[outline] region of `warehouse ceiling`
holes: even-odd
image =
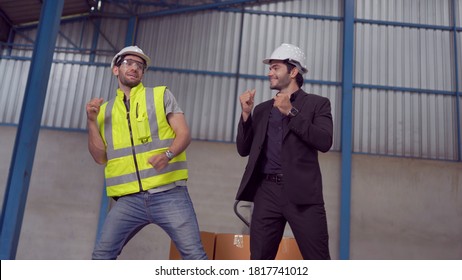
[[[184,13],[194,11],[212,9],[233,7],[245,5],[252,5],[270,2],[276,2],[278,1],[260,0],[65,0],[62,16],[67,17],[95,14],[104,15],[104,5],[117,5],[126,11],[128,15],[138,15],[143,10],[138,7],[154,7],[159,11],[173,13]],[[24,25],[36,24],[40,18],[40,14],[42,5],[45,0],[0,0],[0,22],[4,22],[10,27],[20,27]]]
[[[42,4],[44,0],[0,0],[0,16],[11,26],[19,26],[23,24],[29,24],[39,21]],[[88,13],[91,8],[91,3],[94,1],[82,0],[65,0],[64,5],[63,11],[62,15],[65,16]]]

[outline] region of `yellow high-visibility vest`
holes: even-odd
[[[160,86],[153,89],[144,87],[141,82],[139,85],[131,89],[129,103],[129,113],[124,103],[124,94],[119,88],[115,98],[103,104],[98,115],[98,122],[100,133],[106,146],[107,157],[108,161],[105,168],[106,188],[108,197],[117,197],[142,191],[172,183],[179,180],[184,180],[188,179],[188,174],[185,151],[176,155],[162,171],[156,171],[147,159],[156,154],[165,153],[175,137],[175,133],[167,121],[164,106],[164,98],[165,86]]]

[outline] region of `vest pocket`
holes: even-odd
[[[137,130],[138,140],[143,144],[148,142],[150,137],[150,132],[149,119],[147,116],[146,112],[143,113],[136,118],[136,126],[135,126]]]

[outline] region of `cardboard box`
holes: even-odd
[[[220,234],[216,234],[215,240],[215,260],[250,260],[250,235],[226,234],[222,234],[218,233]],[[304,260],[300,252],[297,244],[295,239],[291,237],[284,237],[281,241],[279,247],[278,252],[275,258],[277,260]]]
[[[205,232],[201,231],[200,234],[201,236],[201,240],[204,247],[204,249],[210,261],[214,259],[215,243],[215,233],[209,232]],[[169,259],[172,260],[182,260],[181,256],[173,242],[172,240],[170,246]]]
[[[249,235],[243,235],[223,233],[217,233],[215,239],[216,239],[215,246],[215,260],[250,260],[250,239]]]
[[[291,237],[284,237],[281,241],[280,245],[279,246],[278,252],[275,258],[277,260],[303,260],[303,258],[300,251],[297,243],[295,239]]]

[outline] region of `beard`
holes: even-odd
[[[275,90],[281,90],[281,88],[277,83],[276,85],[272,86],[274,85],[270,85],[270,89]]]
[[[270,89],[275,90],[281,90],[289,86],[290,82],[290,79],[287,77],[281,77],[274,81],[276,81],[277,82],[273,84],[271,80],[270,83]]]
[[[133,80],[127,79],[128,78],[124,75],[119,75],[119,79],[121,84],[130,88],[136,87],[141,81],[141,79],[137,79]]]

